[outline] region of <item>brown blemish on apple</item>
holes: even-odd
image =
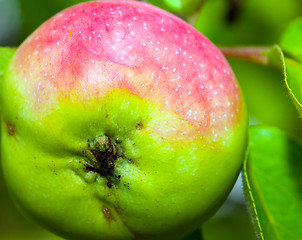
[[[6,126],[7,124],[7,131],[10,136],[14,136],[15,134],[15,128],[13,124],[9,122],[7,122]]]
[[[140,122],[136,125],[136,129],[139,130],[141,130],[143,128],[143,124],[144,123]]]
[[[102,211],[105,217],[108,221],[109,223],[113,220],[115,220],[113,215],[111,211],[107,206],[103,205],[102,207]]]
[[[112,188],[113,186],[113,185],[111,181],[108,181],[107,184],[108,188]]]
[[[122,184],[130,190],[130,185],[131,184],[127,183]]]

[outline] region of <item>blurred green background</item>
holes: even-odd
[[[186,18],[200,31],[218,46],[269,45],[278,43],[280,36],[285,29],[289,22],[302,14],[302,1],[298,0],[277,1],[273,0],[196,0],[158,1],[150,0],[151,4],[156,4],[180,16],[186,13],[186,17],[195,12],[193,16]],[[279,127],[298,137],[302,137],[302,127],[296,111],[287,94],[282,74],[278,70],[266,67],[236,59],[228,59],[238,79],[245,97],[250,115],[250,124],[259,124],[263,123]],[[33,31],[43,22],[61,10],[82,1],[78,0],[50,0],[46,1],[36,0],[0,0],[0,46],[17,46]],[[252,240],[256,239],[245,205],[241,184],[239,179],[230,196],[224,205],[216,215],[201,227],[205,240]],[[0,173],[0,240],[37,239],[61,239],[25,219],[14,206],[4,185],[2,174]],[[182,10],[180,3],[187,8]]]

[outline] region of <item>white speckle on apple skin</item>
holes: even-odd
[[[35,85],[33,94],[41,104],[55,94],[51,91],[56,91],[57,95],[64,94],[72,94],[81,91],[88,93],[81,96],[88,99],[101,92],[105,94],[110,88],[121,87],[129,89],[132,93],[158,103],[166,109],[176,112],[194,126],[203,135],[213,140],[225,135],[225,124],[229,130],[240,117],[239,109],[241,109],[242,101],[237,83],[230,67],[222,54],[207,39],[194,29],[172,15],[166,14],[162,15],[146,7],[135,8],[135,3],[132,2],[133,8],[129,8],[128,3],[124,2],[117,7],[104,4],[104,8],[97,8],[97,3],[91,3],[89,8],[83,9],[78,5],[56,16],[46,23],[25,42],[18,52],[18,71],[32,80],[30,84]],[[219,118],[222,112],[227,112],[225,117]],[[187,114],[191,108],[195,115]],[[211,128],[217,129],[214,135]],[[42,93],[42,86],[47,86]],[[81,85],[82,91],[76,88]],[[39,104],[35,104],[35,108],[39,108]],[[110,17],[104,12],[110,12]],[[53,98],[53,104],[57,103]],[[51,105],[52,101],[46,101]]]

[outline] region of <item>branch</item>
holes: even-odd
[[[245,60],[253,62],[264,65],[269,65],[268,52],[270,51],[271,47],[263,46],[265,47],[220,47],[220,49],[225,56],[227,57],[231,57]]]

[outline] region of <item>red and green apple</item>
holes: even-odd
[[[185,22],[173,15],[146,3],[134,1],[93,1],[74,6],[59,13],[38,28],[16,51],[6,70],[2,84],[2,162],[5,179],[14,200],[23,213],[43,226],[66,238],[83,239],[179,239],[190,233],[217,210],[226,198],[238,176],[245,154],[247,138],[247,115],[243,97],[232,70],[221,52],[205,37]]]

